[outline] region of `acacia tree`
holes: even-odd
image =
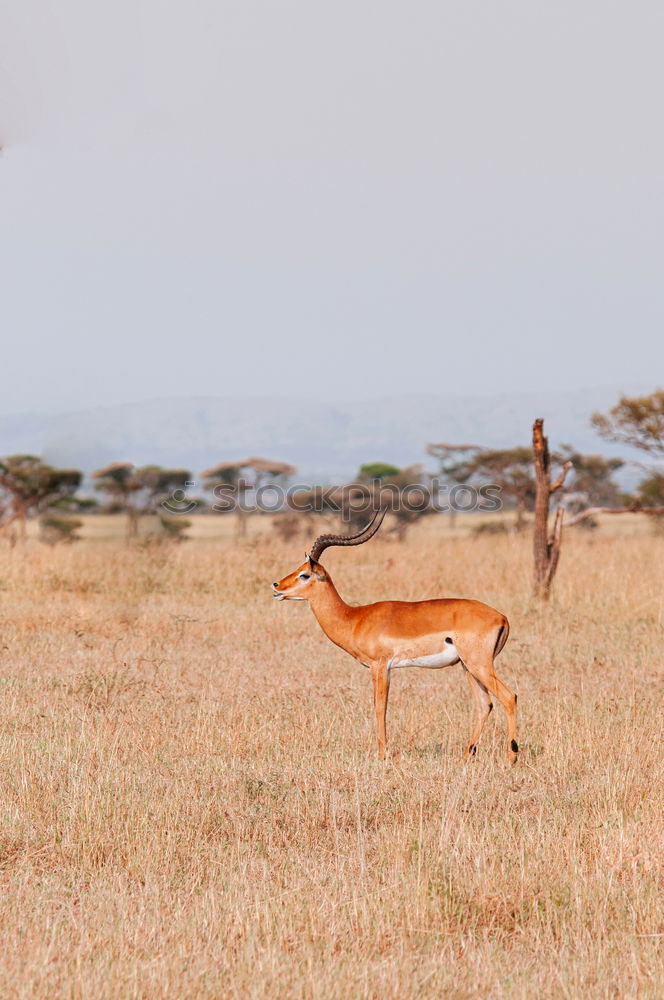
[[[391,530],[401,542],[405,539],[408,528],[423,516],[433,511],[431,492],[424,480],[421,466],[413,465],[401,469],[387,463],[376,462],[361,465],[356,481],[341,489],[341,509],[343,520],[351,532],[357,531],[367,523],[367,519],[378,509],[386,508],[391,512],[393,524]]]
[[[498,486],[503,494],[513,500],[516,510],[515,531],[521,531],[525,526],[525,513],[535,496],[535,484],[532,465],[532,450],[527,447],[516,447],[508,449],[481,449],[471,456],[465,466],[458,471],[467,480],[475,479],[485,483],[489,482]]]
[[[582,496],[586,505],[615,505],[620,503],[621,497],[620,488],[613,478],[613,474],[625,464],[621,458],[607,458],[601,455],[585,454],[579,453],[570,444],[563,444],[557,457],[561,464],[571,462],[571,478],[567,488]]]
[[[136,469],[133,474],[135,481],[139,484],[139,488],[144,491],[145,497],[142,505],[145,512],[154,513],[162,503],[170,498],[177,490],[183,490],[192,480],[192,473],[186,469],[165,468],[157,465],[148,465]]]
[[[128,462],[115,462],[99,469],[92,473],[92,478],[95,482],[95,489],[106,494],[112,502],[120,507],[125,513],[127,518],[126,531],[126,536],[128,540],[137,534],[139,512],[133,501],[137,494],[144,486],[136,479],[134,463]]]
[[[334,520],[340,519],[344,530],[352,533],[365,526],[375,511],[385,507],[390,513],[390,533],[394,533],[399,541],[403,540],[409,527],[424,515],[435,511],[430,492],[419,465],[401,469],[388,463],[374,462],[362,465],[355,480],[343,486],[327,487],[314,487],[297,491],[288,497],[288,511],[275,519],[274,527],[285,541],[295,538],[303,526],[308,530],[312,514],[323,515]]]
[[[60,498],[73,495],[80,486],[82,476],[80,470],[55,468],[44,462],[38,457],[30,455],[13,455],[0,460],[0,507],[3,517],[3,529],[8,528],[13,522],[18,522],[21,540],[26,540],[26,518],[44,509]]]
[[[248,513],[246,501],[248,493],[271,485],[285,487],[288,481],[297,471],[295,467],[287,463],[256,457],[252,457],[242,460],[223,462],[203,472],[204,488],[213,491],[216,500],[215,509],[222,511],[236,512],[236,535],[243,536],[246,532],[246,517]]]
[[[607,440],[628,445],[658,458],[664,457],[664,390],[659,389],[648,395],[640,397],[623,396],[608,414],[594,413],[591,419],[592,425],[600,436]],[[592,507],[576,515],[568,522],[570,526],[600,513],[614,514],[638,512],[658,517],[664,515],[664,497],[660,484],[664,478],[664,473],[656,468],[639,485],[639,493],[629,504],[618,507]]]
[[[647,396],[639,397],[621,397],[618,403],[606,414],[595,412],[591,419],[592,425],[600,436],[607,440],[625,444],[659,457],[664,457],[664,390],[659,389]]]
[[[619,458],[607,458],[603,455],[585,454],[579,453],[569,444],[561,446],[557,459],[560,463],[571,462],[570,478],[565,488],[562,500],[566,513],[566,517],[578,514],[590,507],[618,507],[623,501],[623,494],[613,478],[614,473],[626,464]],[[597,526],[597,522],[591,518],[586,518],[582,523],[591,528]]]
[[[137,468],[131,462],[116,462],[104,467],[94,472],[91,477],[96,481],[96,489],[107,494],[110,500],[121,508],[127,515],[127,538],[135,537],[138,530],[138,521],[141,514],[157,512],[161,502],[172,496],[176,490],[183,489],[191,479],[190,470],[165,468],[155,465],[149,465]]]
[[[283,541],[292,541],[302,532],[310,532],[313,517],[322,515],[335,517],[342,511],[342,493],[343,487],[324,487],[314,486],[307,488],[301,488],[287,495],[286,509],[272,519],[272,526]]]
[[[658,507],[664,505],[664,472],[654,472],[647,477],[641,480],[638,485],[638,489],[637,500],[645,509],[649,506]]]
[[[427,449],[428,454],[438,460],[439,476],[447,485],[459,485],[469,477],[469,464],[476,455],[482,450],[480,446],[469,444],[455,444],[443,442],[428,444]],[[451,503],[449,511],[451,529],[455,526],[457,510]]]
[[[365,483],[372,483],[385,481],[400,475],[401,469],[389,463],[383,462],[374,462],[361,465],[358,474],[358,481]]]

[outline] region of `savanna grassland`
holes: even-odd
[[[400,671],[393,680],[388,721],[392,758],[381,765],[375,751],[369,674],[323,637],[306,605],[273,602],[268,585],[301,562],[305,540],[287,544],[270,537],[132,546],[99,539],[51,549],[36,542],[0,550],[0,916],[2,935],[0,997],[88,1000],[144,998],[401,998],[528,1000],[535,998],[652,998],[664,995],[662,893],[662,667],[664,663],[664,537],[623,519],[593,535],[568,533],[551,605],[541,611],[530,600],[530,538],[449,534],[444,518],[430,518],[399,544],[380,536],[361,549],[328,551],[323,559],[343,596],[352,601],[454,595],[481,598],[508,614],[513,631],[497,670],[519,696],[520,763],[509,769],[504,759],[504,714],[496,705],[475,761],[462,760],[474,710],[462,670]]]

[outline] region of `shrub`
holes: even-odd
[[[40,540],[46,544],[53,545],[60,543],[65,543],[69,544],[80,539],[76,533],[83,523],[81,519],[50,514],[40,518]]]

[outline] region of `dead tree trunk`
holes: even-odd
[[[555,482],[551,483],[550,460],[548,441],[543,432],[543,419],[536,420],[533,426],[533,450],[536,488],[533,543],[534,559],[534,590],[536,595],[544,599],[548,599],[558,563],[562,536],[564,509],[559,507],[556,514],[551,534],[549,534],[549,515],[551,495],[562,487],[567,473],[572,466],[572,462],[566,462]]]

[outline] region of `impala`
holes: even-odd
[[[362,606],[351,606],[343,601],[319,559],[327,547],[363,544],[376,534],[387,511],[381,509],[361,532],[352,536],[323,534],[316,539],[305,562],[290,574],[272,585],[273,596],[278,600],[308,600],[315,617],[328,638],[371,671],[376,717],[379,759],[386,756],[386,716],[391,670],[397,667],[440,668],[461,663],[476,704],[476,720],[465,752],[472,757],[492,708],[492,695],[501,703],[507,715],[507,755],[510,763],[516,763],[518,751],[516,736],[516,696],[497,676],[493,662],[505,645],[509,634],[509,622],[503,614],[481,602],[467,599],[434,599],[415,602],[384,601]]]

